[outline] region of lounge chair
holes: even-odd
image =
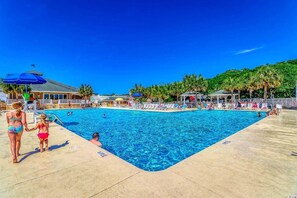
[[[280,104],[276,104],[276,108],[278,112],[279,113],[282,109],[282,105]]]
[[[185,105],[184,103],[181,107],[182,110],[185,110],[187,107],[186,103]]]
[[[247,107],[248,109],[252,109],[252,105],[254,105],[252,103],[248,103]]]
[[[143,109],[147,109],[148,105],[148,104],[145,103],[143,106]]]
[[[222,103],[218,103],[218,109],[222,109]]]
[[[268,107],[267,103],[262,103],[262,105],[261,109],[263,110],[264,109],[268,109]]]

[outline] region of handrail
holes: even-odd
[[[73,104],[83,104],[86,102],[84,100],[78,99],[59,99],[58,102],[58,104],[70,104],[68,103]]]

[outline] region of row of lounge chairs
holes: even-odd
[[[156,110],[168,110],[179,109],[183,109],[187,108],[187,105],[181,105],[169,103],[170,104],[163,103],[165,104],[161,103],[162,104],[154,103],[144,103],[142,104],[137,106],[136,108],[139,109]]]
[[[228,103],[222,104],[224,103],[218,103],[218,104],[214,106],[213,103],[205,103],[201,104],[201,108],[210,109],[238,109],[257,110],[267,110],[273,108],[268,105],[268,103],[257,103],[253,102],[255,103]],[[188,105],[186,104],[181,105],[177,104],[169,103],[168,104],[164,103],[144,103],[142,104],[136,104],[132,105],[133,110],[134,109],[138,109],[157,110],[171,110],[184,109],[188,108]],[[282,105],[277,104],[276,107],[278,109],[282,109]],[[189,108],[191,108],[191,105],[189,105]]]
[[[239,103],[241,104],[235,103],[228,103],[224,105],[225,104],[219,103],[217,104],[217,108],[220,109],[247,109],[251,110],[254,109],[254,110],[258,109],[265,110],[273,108],[271,107],[273,106],[269,106],[268,103],[259,103],[253,102],[255,103]],[[281,109],[282,107],[282,105],[278,104],[276,104],[276,108]]]

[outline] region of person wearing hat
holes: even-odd
[[[13,102],[12,106],[14,110],[6,113],[6,118],[8,126],[8,134],[10,141],[11,152],[13,160],[13,163],[17,163],[17,156],[20,156],[21,139],[24,127],[27,132],[28,128],[26,118],[26,113],[22,111],[23,106],[21,102]]]

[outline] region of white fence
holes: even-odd
[[[22,99],[7,99],[6,104],[9,105],[10,105],[15,102],[19,101],[23,103],[25,101]]]
[[[53,104],[53,103],[52,99],[40,99],[39,101],[41,105],[46,104]]]
[[[58,102],[58,104],[70,104],[68,103],[73,104],[85,104],[85,100],[77,99],[59,99]],[[88,104],[89,102],[87,99],[86,103]]]
[[[296,98],[269,98],[271,99],[267,99],[267,103],[274,105],[279,104],[286,107],[295,107],[297,106],[297,102]],[[258,102],[256,103],[263,102],[263,99],[252,99],[253,102]]]

